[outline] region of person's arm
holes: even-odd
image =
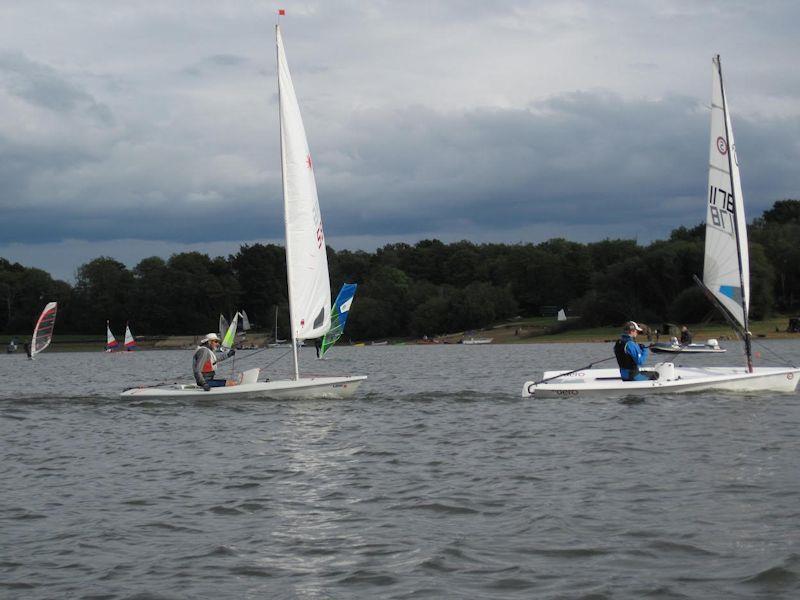
[[[629,340],[626,346],[626,351],[634,360],[637,366],[643,366],[648,356],[648,349],[642,345],[639,344],[633,340]]]
[[[224,352],[218,349],[216,352],[217,358],[218,363],[223,361],[234,356],[236,352],[235,349],[232,348],[226,352]]]

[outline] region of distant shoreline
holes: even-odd
[[[614,327],[570,329],[556,333],[548,332],[549,325],[556,325],[550,319],[544,325],[541,318],[535,321],[524,321],[501,324],[489,329],[455,333],[423,339],[398,339],[376,340],[380,345],[424,345],[428,346],[455,345],[465,339],[491,338],[489,345],[575,343],[608,343],[618,339],[619,329]],[[158,336],[143,336],[136,340],[138,350],[159,350],[194,349],[204,334],[190,335]],[[105,341],[89,335],[68,335],[60,336],[56,335],[48,351],[64,352],[71,351],[104,351]],[[754,339],[791,339],[800,341],[800,334],[785,331],[788,320],[785,316],[750,323]],[[703,343],[712,337],[722,342],[739,343],[732,330],[724,324],[689,326],[696,343]],[[261,348],[273,341],[272,333],[249,333],[243,345]],[[0,335],[0,351],[4,351],[13,336],[20,342],[17,354],[24,354],[22,342],[27,341],[29,336]],[[669,341],[670,335],[639,336],[641,342]],[[352,344],[348,342],[339,343],[343,346],[370,346],[373,342],[353,340]]]

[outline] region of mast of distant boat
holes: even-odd
[[[753,373],[751,341],[751,334],[749,330],[748,300],[745,296],[745,285],[743,271],[741,247],[741,240],[739,234],[739,212],[737,209],[734,213],[734,230],[736,238],[740,285],[742,292],[742,302],[744,325],[743,335],[745,348],[747,368],[748,372]],[[721,68],[721,60],[719,55],[716,55],[716,63],[720,80],[720,87],[723,106],[722,107],[723,112],[726,137],[726,143],[730,143],[730,134],[728,126],[729,118]],[[732,154],[736,151],[734,144],[727,153],[731,191],[730,193],[734,196],[734,202],[737,200],[735,196],[736,192],[733,170],[733,158]]]

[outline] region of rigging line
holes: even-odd
[[[786,363],[786,357],[783,357],[774,351],[763,343],[757,340],[753,339],[752,341],[771,354],[775,356],[777,360],[779,360],[782,365]],[[793,368],[798,368],[793,362],[789,361],[789,365]]]
[[[290,353],[290,351],[287,351],[275,359],[267,363],[262,367],[260,368],[263,370],[282,359]]]
[[[589,369],[596,364],[598,364],[609,361],[609,360],[616,359],[616,355],[600,360],[595,361],[591,363],[586,366],[575,369],[564,373],[560,373],[557,375],[534,382],[529,385],[538,385],[545,382],[572,374],[580,371]]]

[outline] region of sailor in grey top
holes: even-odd
[[[197,385],[208,391],[213,387],[222,387],[227,385],[227,380],[223,379],[215,379],[216,364],[222,360],[235,354],[235,350],[231,349],[229,353],[223,358],[218,358],[217,353],[220,343],[219,337],[214,333],[208,333],[201,341],[193,357],[193,372]]]

